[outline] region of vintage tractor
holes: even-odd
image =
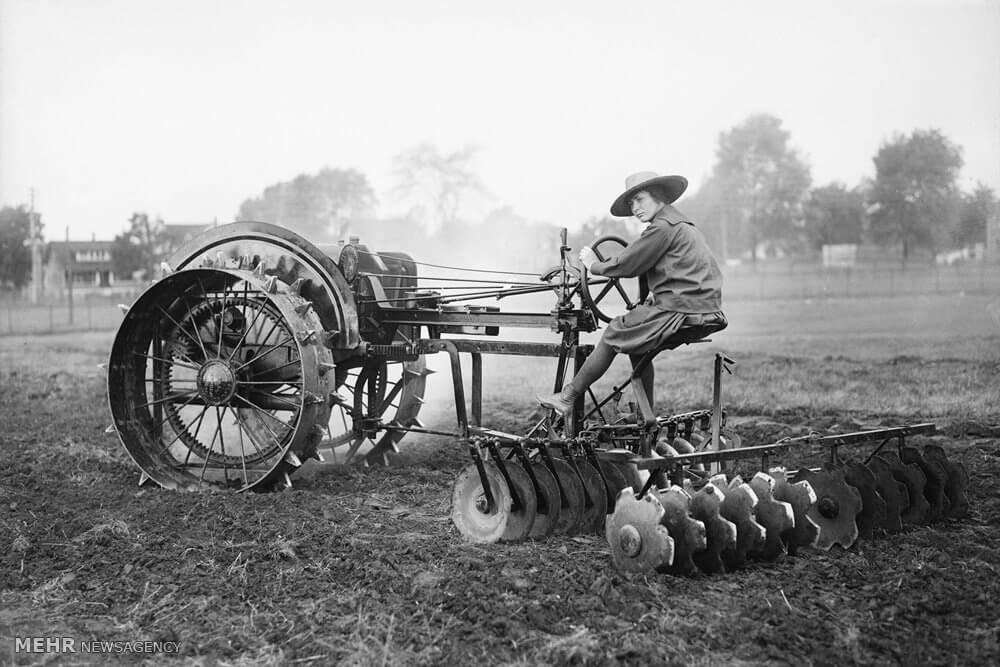
[[[447,274],[418,278],[419,263],[404,253],[371,251],[357,240],[321,247],[280,226],[241,221],[212,228],[174,253],[161,267],[162,276],[128,308],[112,347],[107,377],[112,426],[141,472],[140,480],[175,489],[271,490],[291,487],[294,473],[309,458],[335,463],[385,464],[408,432],[455,438],[466,443],[471,461],[459,472],[452,490],[452,520],[463,538],[480,542],[541,538],[555,533],[596,532],[607,535],[616,566],[629,571],[719,571],[755,558],[772,559],[803,546],[850,546],[859,537],[966,513],[966,471],[932,444],[921,452],[905,445],[906,436],[935,430],[929,423],[830,436],[812,435],[748,447],[727,427],[721,399],[722,374],[735,362],[715,354],[713,406],[676,415],[655,416],[641,387],[640,372],[662,350],[699,342],[726,327],[725,320],[690,315],[680,331],[638,363],[629,379],[601,398],[589,391],[566,418],[548,413],[524,434],[505,433],[482,424],[483,354],[556,357],[555,390],[593,349],[579,338],[610,319],[606,305],[615,297],[628,309],[646,297],[641,282],[594,277],[572,264],[564,230],[558,265],[541,275],[424,265]],[[457,428],[427,428],[418,419],[428,375],[425,356],[441,352],[449,355]],[[822,468],[770,469],[770,456],[807,445],[829,450]],[[550,312],[509,312],[475,302],[541,292],[555,294]],[[559,340],[545,343],[493,339],[506,327],[549,329]],[[747,482],[726,473],[732,461],[760,459],[762,471]],[[865,460],[842,461],[841,449],[865,442],[881,442]],[[617,237],[601,237],[593,245],[600,258],[627,245]],[[471,398],[466,401],[462,355],[471,357]],[[631,388],[635,401],[623,410],[623,394]]]

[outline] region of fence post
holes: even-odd
[[[49,333],[54,333],[54,304],[50,303],[48,307],[49,319]]]
[[[89,299],[86,301],[87,323],[87,330],[90,331],[92,330],[92,307],[91,302]]]

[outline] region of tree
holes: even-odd
[[[455,222],[464,197],[471,194],[485,194],[486,190],[471,167],[471,163],[478,149],[470,146],[446,155],[441,153],[433,144],[425,143],[400,153],[395,159],[394,175],[397,182],[392,192],[412,205],[411,216],[423,220],[431,231]]]
[[[31,273],[31,250],[27,243],[30,238],[31,213],[22,205],[16,208],[5,206],[0,212],[0,287],[9,287],[20,288],[29,282]],[[39,221],[39,233],[42,225]]]
[[[240,207],[236,219],[262,221],[283,225],[314,241],[330,241],[345,238],[354,222],[370,217],[375,201],[374,193],[364,174],[352,169],[327,168],[313,175],[300,174],[291,181],[278,183],[266,188],[260,197],[245,200]]]
[[[968,246],[978,243],[985,243],[987,239],[987,227],[1000,210],[1000,203],[992,189],[980,183],[971,194],[963,196],[958,222],[953,234],[953,240],[958,247]]]
[[[137,276],[142,279],[152,276],[155,268],[171,251],[169,240],[165,232],[165,226],[162,219],[151,220],[145,212],[135,212],[129,220],[129,227],[122,233],[115,237],[112,252],[112,261],[115,273],[119,276]]]
[[[805,227],[807,237],[813,248],[820,249],[823,245],[838,244],[856,244],[861,242],[866,216],[864,194],[857,189],[849,190],[841,183],[833,183],[812,189],[804,205]]]
[[[961,149],[953,144],[937,129],[914,131],[910,136],[898,135],[882,145],[874,158],[875,176],[869,195],[870,231],[877,242],[901,245],[904,265],[914,247],[922,247],[936,250],[942,242],[944,233],[957,217],[958,196],[956,183],[957,175],[963,164]]]
[[[723,247],[730,248],[734,234],[738,246],[749,251],[752,260],[756,261],[758,244],[764,240],[793,240],[801,220],[802,203],[811,182],[810,167],[789,144],[790,135],[777,117],[766,114],[751,115],[740,125],[720,134],[712,178],[723,194],[722,209],[724,213]]]

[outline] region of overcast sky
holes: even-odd
[[[32,186],[49,237],[112,238],[138,209],[172,222],[231,221],[241,202],[269,185],[324,166],[356,168],[366,174],[379,197],[379,214],[397,212],[391,197],[393,156],[426,140],[448,153],[472,144],[480,148],[475,166],[493,198],[468,209],[469,216],[506,204],[525,217],[574,227],[590,216],[604,214],[630,172],[648,170],[687,175],[696,189],[713,167],[718,135],[757,111],[777,115],[811,165],[815,185],[837,180],[852,186],[873,173],[871,160],[881,143],[897,132],[936,127],[964,149],[963,188],[981,181],[1000,192],[1000,0],[889,0],[677,2],[510,2],[245,0],[228,2],[199,0],[0,0],[0,205],[27,203]]]

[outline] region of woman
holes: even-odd
[[[594,275],[618,278],[645,276],[651,293],[645,302],[610,322],[600,341],[572,381],[559,393],[537,397],[541,404],[564,415],[570,411],[577,398],[610,367],[616,353],[628,353],[634,366],[645,352],[659,347],[683,325],[690,315],[702,315],[705,321],[716,321],[725,326],[725,318],[721,310],[721,271],[702,234],[689,219],[671,205],[687,188],[687,180],[679,175],[659,176],[653,172],[640,172],[626,178],[626,189],[613,203],[609,212],[618,217],[633,215],[648,226],[619,256],[600,262],[590,246],[582,248],[579,255],[581,263]],[[653,367],[650,363],[643,372],[641,381],[652,406]]]

